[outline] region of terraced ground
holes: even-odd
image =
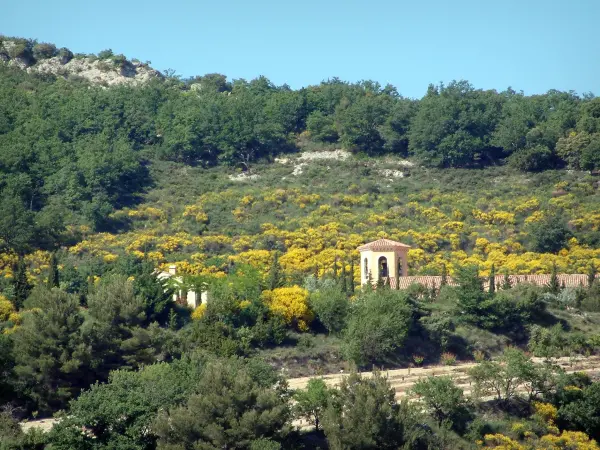
[[[396,392],[397,399],[405,396],[419,379],[430,376],[441,376],[448,375],[452,377],[457,386],[461,387],[466,395],[470,395],[472,390],[471,382],[467,374],[468,370],[477,364],[469,361],[469,363],[460,363],[453,366],[430,366],[418,368],[411,368],[388,370],[383,372]],[[566,357],[554,359],[552,361],[569,373],[576,372],[586,372],[593,378],[600,376],[600,355],[588,357],[570,358]],[[42,419],[44,420],[30,421],[21,423],[24,432],[32,428],[38,428],[48,432],[57,421],[53,419]],[[300,377],[287,380],[291,390],[304,389],[310,379],[315,377]],[[338,385],[344,377],[349,375],[345,373],[324,375],[322,378],[329,386],[334,387]],[[301,428],[310,427],[308,423],[302,420],[295,420],[294,425]],[[371,376],[372,372],[364,372],[360,375],[367,377]],[[542,358],[533,358],[537,362],[542,362]]]
[[[396,392],[396,400],[404,397],[418,380],[430,376],[451,376],[456,384],[463,389],[465,395],[471,395],[472,387],[467,371],[478,363],[460,363],[453,366],[431,366],[419,368],[412,368],[389,370],[383,372]],[[565,357],[554,359],[553,362],[569,373],[576,372],[585,372],[593,378],[600,376],[600,356],[572,358]],[[347,374],[340,373],[322,376],[323,380],[331,387],[336,387]],[[311,377],[302,377],[288,380],[290,389],[304,389]],[[294,425],[300,428],[308,428],[312,426],[304,420],[295,420]],[[365,372],[360,375],[367,377],[371,376],[372,372]],[[542,362],[542,358],[532,358],[537,362]]]

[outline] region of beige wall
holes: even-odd
[[[402,267],[402,276],[407,276],[408,272],[407,257],[407,250],[375,252],[370,250],[361,252],[361,285],[367,284],[368,278],[368,271],[370,271],[373,282],[376,283],[379,275],[379,258],[383,256],[387,259],[388,271],[388,275],[395,278],[397,273],[397,262],[399,259]],[[365,271],[365,259],[367,269]]]

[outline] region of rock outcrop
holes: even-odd
[[[34,57],[36,47],[31,48],[27,46],[28,41],[20,40],[13,40],[5,38],[0,40],[0,62],[23,69],[30,73],[39,73],[50,74],[67,78],[79,78],[105,87],[123,84],[134,85],[145,83],[154,78],[163,78],[162,74],[145,63],[135,60],[130,61],[119,55],[102,59],[92,56],[75,56],[67,49],[55,50],[52,57]],[[52,44],[43,44],[49,46]]]

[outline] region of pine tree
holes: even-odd
[[[433,302],[437,297],[437,290],[435,284],[436,283],[432,283],[432,284],[429,295],[430,295],[430,300]]]
[[[502,289],[504,290],[511,289],[512,285],[510,279],[510,277],[508,273],[505,273],[502,285]]]
[[[347,293],[347,276],[345,268],[345,262],[342,262],[341,279],[341,284],[340,288],[343,293]]]
[[[376,284],[376,289],[379,290],[383,289],[385,285],[385,282],[383,278],[381,277],[379,277]]]
[[[354,261],[355,260],[351,259],[351,264],[350,269],[349,280],[350,294],[353,295],[354,295],[355,291],[354,278],[354,271],[355,273],[354,266]]]
[[[445,262],[442,266],[441,279],[440,283],[440,287],[445,286],[448,284],[447,275],[447,268]]]
[[[596,277],[596,272],[597,270],[595,265],[593,261],[592,261],[590,266],[589,268],[587,280],[588,284],[589,285],[587,286],[591,288],[595,281]]]
[[[60,281],[59,276],[58,263],[56,253],[52,253],[50,261],[50,271],[48,279],[48,285],[50,288],[55,287],[59,287]]]
[[[495,281],[495,266],[496,265],[492,264],[490,272],[489,281],[489,292],[490,294],[494,294],[496,290]]]
[[[338,279],[337,266],[337,256],[335,256],[333,266],[333,276],[334,280],[336,280]]]
[[[169,311],[169,315],[168,319],[169,323],[169,328],[172,330],[177,330],[178,326],[178,318],[174,308],[173,308]]]
[[[281,287],[281,268],[279,262],[279,256],[277,250],[274,254],[273,261],[269,273],[268,282],[268,286],[269,290],[272,290]]]
[[[27,268],[24,260],[21,256],[18,262],[13,279],[14,293],[14,304],[17,309],[22,308],[24,302],[27,298],[32,288],[27,276]]]
[[[557,294],[559,293],[561,288],[558,276],[556,263],[553,263],[551,275],[550,280],[548,286],[548,290],[553,294]]]

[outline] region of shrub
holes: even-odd
[[[337,285],[322,288],[311,294],[309,300],[311,309],[314,311],[318,319],[330,333],[338,333],[345,327],[347,314],[349,307],[349,302],[346,296]]]
[[[286,323],[302,331],[308,330],[308,326],[314,317],[312,312],[309,307],[308,300],[309,296],[307,290],[298,286],[278,288],[270,291],[268,290],[263,292],[263,298],[265,303],[268,307],[272,314],[279,315],[284,319]]]
[[[107,49],[98,53],[98,58],[102,60],[106,59],[110,59],[114,55],[112,49]]]
[[[196,307],[191,316],[192,320],[200,320],[204,315],[208,306],[204,303],[200,304],[197,308]]]
[[[36,60],[43,59],[47,59],[56,56],[58,52],[55,45],[47,43],[39,43],[33,46],[33,55]]]
[[[73,59],[74,56],[72,52],[68,49],[63,47],[64,48],[59,49],[57,55],[60,59],[61,64],[66,64]]]
[[[401,447],[404,441],[403,428],[399,415],[399,407],[395,400],[395,391],[381,374],[375,372],[371,378],[363,378],[357,374],[352,374],[348,377],[343,379],[336,395],[327,408],[323,420],[323,428],[331,450],[345,450],[374,448],[381,449],[396,449]]]
[[[418,395],[440,426],[445,421],[449,421],[454,429],[458,431],[463,431],[470,417],[467,407],[467,403],[463,393],[463,390],[456,386],[452,378],[445,376],[440,377],[430,377],[423,379],[417,381],[412,389],[414,393]]]
[[[368,291],[362,294],[354,303],[349,314],[348,324],[343,334],[343,350],[347,359],[351,360],[358,364],[379,361],[395,352],[403,343],[413,322],[413,311],[406,299],[406,294],[401,291],[395,291],[387,289],[376,291]]]
[[[508,159],[509,165],[519,170],[524,171],[536,172],[552,168],[555,164],[555,158],[553,152],[547,147],[542,145],[538,145],[533,147],[522,149],[512,154]]]
[[[457,359],[455,354],[448,352],[443,352],[441,356],[441,360],[442,364],[447,366],[451,366],[455,364]]]
[[[289,417],[289,408],[287,391],[269,368],[256,366],[239,360],[232,359],[209,362],[198,379],[194,394],[190,396],[185,405],[160,413],[152,428],[159,437],[158,448],[250,448],[253,441],[266,438],[276,441],[286,434]]]

